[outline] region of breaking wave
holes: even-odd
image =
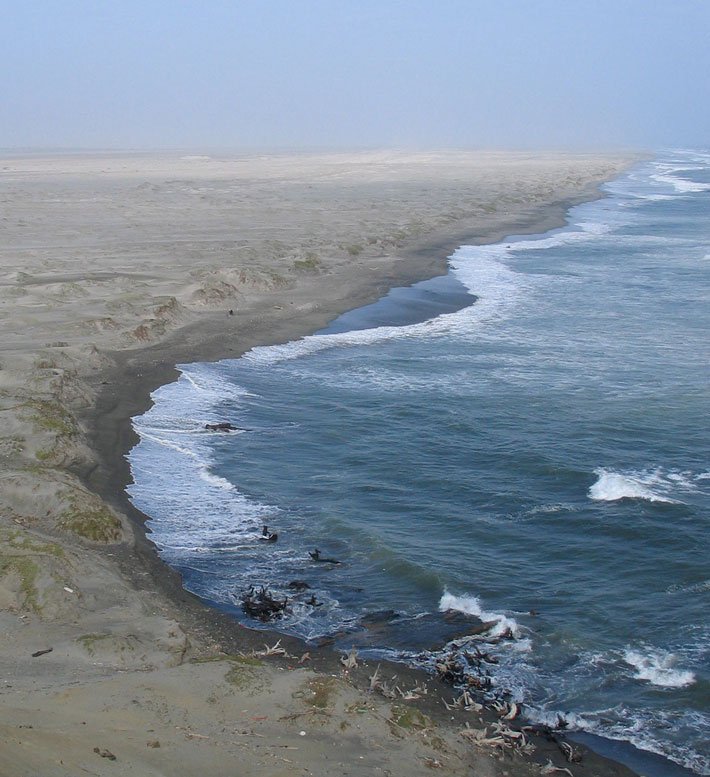
[[[688,493],[696,490],[696,486],[690,476],[686,473],[672,472],[664,473],[662,469],[624,472],[617,472],[603,468],[593,470],[598,477],[597,481],[589,488],[588,495],[590,499],[597,501],[615,501],[623,499],[641,499],[653,502],[663,502],[673,504],[682,503],[682,499],[674,498],[684,492]]]
[[[521,634],[518,623],[504,614],[484,610],[478,597],[469,595],[457,596],[445,590],[439,602],[439,611],[454,610],[478,617],[484,622],[497,621],[496,626],[490,631],[490,635],[495,637],[509,632],[512,636],[517,637]]]
[[[649,651],[644,653],[637,650],[627,649],[624,653],[624,661],[635,670],[634,677],[660,687],[675,688],[685,687],[695,682],[695,674],[688,670],[681,669],[676,666],[677,658],[673,653],[661,651]]]

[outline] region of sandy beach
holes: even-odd
[[[632,154],[460,152],[415,153],[389,152],[254,155],[113,153],[4,155],[0,159],[2,238],[0,245],[0,582],[2,775],[354,775],[470,774],[481,775],[631,775],[628,769],[580,748],[582,762],[569,762],[561,745],[529,732],[520,739],[521,720],[501,722],[498,712],[461,701],[457,690],[400,665],[371,665],[270,632],[245,628],[183,591],[178,575],[161,563],[123,489],[131,478],[124,456],[136,440],[129,419],[149,407],[151,391],[176,377],[175,363],[237,356],[254,345],[290,341],[324,325],[339,313],[375,300],[389,288],[442,274],[449,254],[461,244],[493,242],[511,233],[538,233],[562,224],[569,205],[599,196],[598,186],[635,161]]]

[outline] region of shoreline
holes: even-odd
[[[597,185],[576,197],[545,205],[529,218],[520,216],[488,233],[477,224],[475,231],[460,230],[453,236],[427,239],[402,252],[402,274],[391,273],[381,278],[364,279],[350,305],[343,300],[327,303],[314,315],[291,321],[275,320],[255,329],[253,320],[246,321],[250,332],[236,344],[218,329],[225,319],[198,326],[188,346],[175,342],[182,333],[178,331],[167,341],[134,353],[112,353],[116,366],[107,373],[100,375],[100,390],[94,406],[82,420],[86,423],[91,448],[98,454],[99,464],[77,468],[76,473],[88,487],[117,509],[129,516],[138,529],[137,546],[142,563],[149,565],[153,579],[175,603],[185,604],[185,594],[193,598],[200,608],[220,612],[182,588],[179,574],[160,559],[144,525],[149,518],[132,504],[125,489],[132,480],[126,455],[139,439],[132,426],[132,418],[142,414],[152,405],[151,395],[157,388],[178,379],[180,373],[178,364],[239,357],[255,346],[279,344],[304,337],[325,326],[342,313],[375,302],[396,286],[406,286],[446,274],[450,256],[459,246],[494,244],[513,234],[536,235],[565,226],[569,209],[583,202],[590,202],[605,196]],[[130,378],[130,392],[120,379]],[[221,618],[240,625],[229,616],[220,613]]]
[[[237,358],[255,346],[275,344],[301,338],[326,325],[343,313],[377,301],[394,286],[406,286],[446,274],[451,254],[461,246],[494,244],[514,235],[538,235],[566,226],[570,209],[576,205],[606,197],[598,185],[578,197],[546,205],[539,214],[529,220],[523,217],[511,221],[509,229],[502,227],[488,234],[483,230],[458,232],[458,237],[445,238],[432,245],[431,238],[402,252],[403,259],[421,259],[423,276],[409,267],[406,275],[371,281],[371,290],[363,289],[357,305],[352,307],[328,306],[318,318],[326,316],[327,320],[307,327],[296,321],[284,331],[282,322],[276,322],[276,329],[267,328],[264,334],[256,333],[235,349],[212,331],[206,334],[214,358],[194,359],[192,348],[200,352],[200,343],[190,347],[190,358],[180,358],[180,345],[171,353],[176,362],[170,365],[170,357],[157,364],[152,360],[131,359],[131,370],[138,386],[128,398],[123,391],[117,398],[115,389],[106,388],[101,391],[90,426],[95,441],[92,445],[114,474],[99,488],[96,470],[87,477],[87,485],[111,502],[111,495],[120,494],[115,506],[130,516],[139,528],[137,547],[141,563],[149,567],[153,583],[179,607],[189,607],[196,624],[214,634],[219,632],[226,654],[244,648],[245,631],[250,632],[249,642],[253,649],[263,641],[270,643],[278,641],[290,651],[311,651],[323,671],[337,670],[340,653],[335,647],[318,647],[299,638],[279,631],[276,622],[266,627],[250,627],[183,588],[180,574],[160,558],[145,526],[149,517],[131,503],[124,487],[132,481],[126,455],[139,439],[132,426],[133,412],[126,414],[129,407],[141,407],[143,413],[152,405],[150,394],[157,388],[178,378],[180,374],[177,364]],[[390,670],[410,676],[415,684],[423,684],[430,675],[424,670],[397,662],[382,660],[378,664],[389,665]],[[582,743],[585,766],[603,768],[611,761],[608,757]],[[428,714],[437,715],[437,707],[447,690],[441,683],[433,704],[426,705]],[[615,774],[630,775],[636,774],[614,760]],[[135,573],[128,559],[123,559],[124,573]],[[116,368],[115,380],[126,373],[126,365]],[[120,440],[126,447],[121,453],[112,440]],[[126,471],[119,476],[115,475],[119,466]]]
[[[176,633],[185,635],[178,666],[185,667],[185,655],[192,655],[191,661],[234,662],[234,656],[255,655],[266,642],[277,643],[291,655],[310,652],[309,668],[319,677],[347,676],[348,683],[367,693],[373,667],[367,665],[343,671],[338,653],[327,648],[313,649],[298,639],[280,635],[275,629],[252,630],[182,589],[180,575],[161,561],[145,530],[146,517],[129,502],[125,488],[131,477],[125,455],[137,440],[130,421],[150,406],[150,392],[179,376],[175,364],[237,357],[252,347],[290,341],[319,329],[341,313],[375,301],[391,289],[446,273],[449,255],[461,245],[494,243],[512,234],[538,234],[564,225],[570,206],[602,197],[599,177],[569,195],[539,203],[520,205],[483,217],[480,213],[428,231],[423,237],[409,238],[392,252],[354,257],[352,261],[302,273],[290,287],[259,288],[242,299],[233,316],[226,316],[225,306],[215,304],[196,319],[179,322],[151,345],[128,348],[100,347],[99,365],[81,374],[91,400],[72,405],[90,455],[63,455],[63,470],[76,476],[91,494],[97,494],[118,516],[126,516],[130,524],[129,542],[101,544],[79,543],[83,557],[98,565],[116,567],[120,580],[143,605],[134,605],[179,625]],[[467,712],[446,710],[440,702],[452,690],[419,671],[395,663],[387,668],[411,685],[437,686],[415,706],[443,727],[450,748],[458,730],[471,719]],[[538,753],[534,758],[482,755],[492,774],[511,766],[515,775],[539,774],[529,769],[550,759],[563,766],[559,750],[537,738]],[[631,770],[585,750],[585,774],[632,775]],[[614,176],[637,160],[627,157],[615,161]],[[279,671],[298,668],[288,664],[289,658],[277,654],[270,663],[280,662]],[[93,672],[104,678],[109,664],[92,662]],[[116,624],[100,627],[113,636]]]

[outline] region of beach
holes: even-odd
[[[123,489],[131,478],[124,456],[137,440],[129,419],[150,407],[150,392],[177,377],[176,363],[238,356],[250,347],[290,341],[323,327],[339,313],[376,300],[389,289],[444,273],[449,254],[462,244],[490,243],[512,234],[539,233],[561,224],[570,205],[599,196],[598,186],[639,158],[629,154],[461,152],[363,152],[290,155],[103,154],[7,155],[0,160],[3,189],[3,236],[0,267],[0,408],[1,520],[0,617],[3,635],[2,774],[226,774],[396,774],[414,773],[539,774],[548,761],[575,774],[631,774],[624,768],[586,752],[582,764],[568,763],[559,747],[540,741],[527,751],[495,740],[493,711],[446,708],[459,693],[404,666],[386,665],[388,696],[371,679],[377,666],[342,662],[340,655],[274,633],[248,630],[181,589],[179,576],[160,561]]]

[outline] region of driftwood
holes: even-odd
[[[318,548],[315,548],[313,552],[309,552],[309,555],[312,561],[321,563],[340,564],[341,562],[335,559],[321,556]]]
[[[268,525],[264,525],[260,538],[262,541],[275,542],[278,540],[278,534],[274,532],[269,532]]]
[[[263,587],[257,591],[252,586],[248,591],[242,595],[241,599],[243,611],[249,616],[265,622],[281,617],[284,612],[288,612],[288,596],[282,600],[276,599],[269,593],[267,587]]]

